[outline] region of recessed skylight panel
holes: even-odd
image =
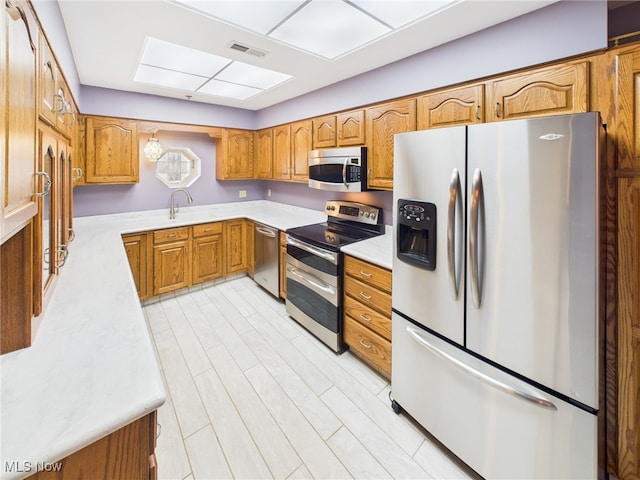
[[[262,92],[263,90],[255,88],[223,81],[212,79],[204,85],[198,90],[198,93],[202,93],[210,95],[243,100]]]
[[[400,28],[419,19],[420,19],[461,1],[463,0],[431,0],[427,1],[405,0],[386,1],[374,0],[352,0],[352,3],[394,28]]]
[[[184,46],[164,41],[154,38],[148,38],[144,50],[140,63],[143,64],[171,70],[209,77],[214,75],[232,61],[223,57],[218,56]]]
[[[175,3],[185,5],[191,9],[252,31],[265,35],[303,4],[305,0],[294,0],[258,1],[254,0],[240,1],[176,0]]]
[[[291,78],[291,75],[289,75],[248,64],[236,61],[216,76],[217,79],[240,84],[262,89],[268,89]]]
[[[320,2],[314,1],[307,4],[273,31],[269,36],[300,49],[331,59],[335,58],[372,41],[388,33],[391,29],[359,10],[343,2],[333,0]]]
[[[188,91],[194,91],[207,80],[207,77],[203,77],[146,65],[139,65],[134,78],[134,81],[153,85]]]

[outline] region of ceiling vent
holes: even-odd
[[[268,52],[252,47],[233,41],[227,46],[230,48],[237,51],[248,54],[258,57],[264,57]]]

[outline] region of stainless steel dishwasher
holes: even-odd
[[[278,229],[277,229],[255,222],[254,249],[254,280],[266,290],[276,297],[279,297],[279,254]]]

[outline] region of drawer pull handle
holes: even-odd
[[[360,314],[360,318],[368,322],[371,322],[372,319],[368,316],[365,314]]]
[[[361,346],[365,347],[363,348],[371,349],[372,347],[372,345],[367,343],[362,340],[359,341],[359,342]]]
[[[363,299],[370,300],[372,299],[372,296],[369,295],[361,291],[359,294]]]
[[[368,273],[362,270],[360,270],[360,274],[363,276],[367,277],[368,278],[372,277],[372,274],[370,273]]]

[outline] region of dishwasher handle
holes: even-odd
[[[266,227],[255,225],[255,231],[267,237],[271,238],[275,238],[276,236],[276,231],[270,229]]]

